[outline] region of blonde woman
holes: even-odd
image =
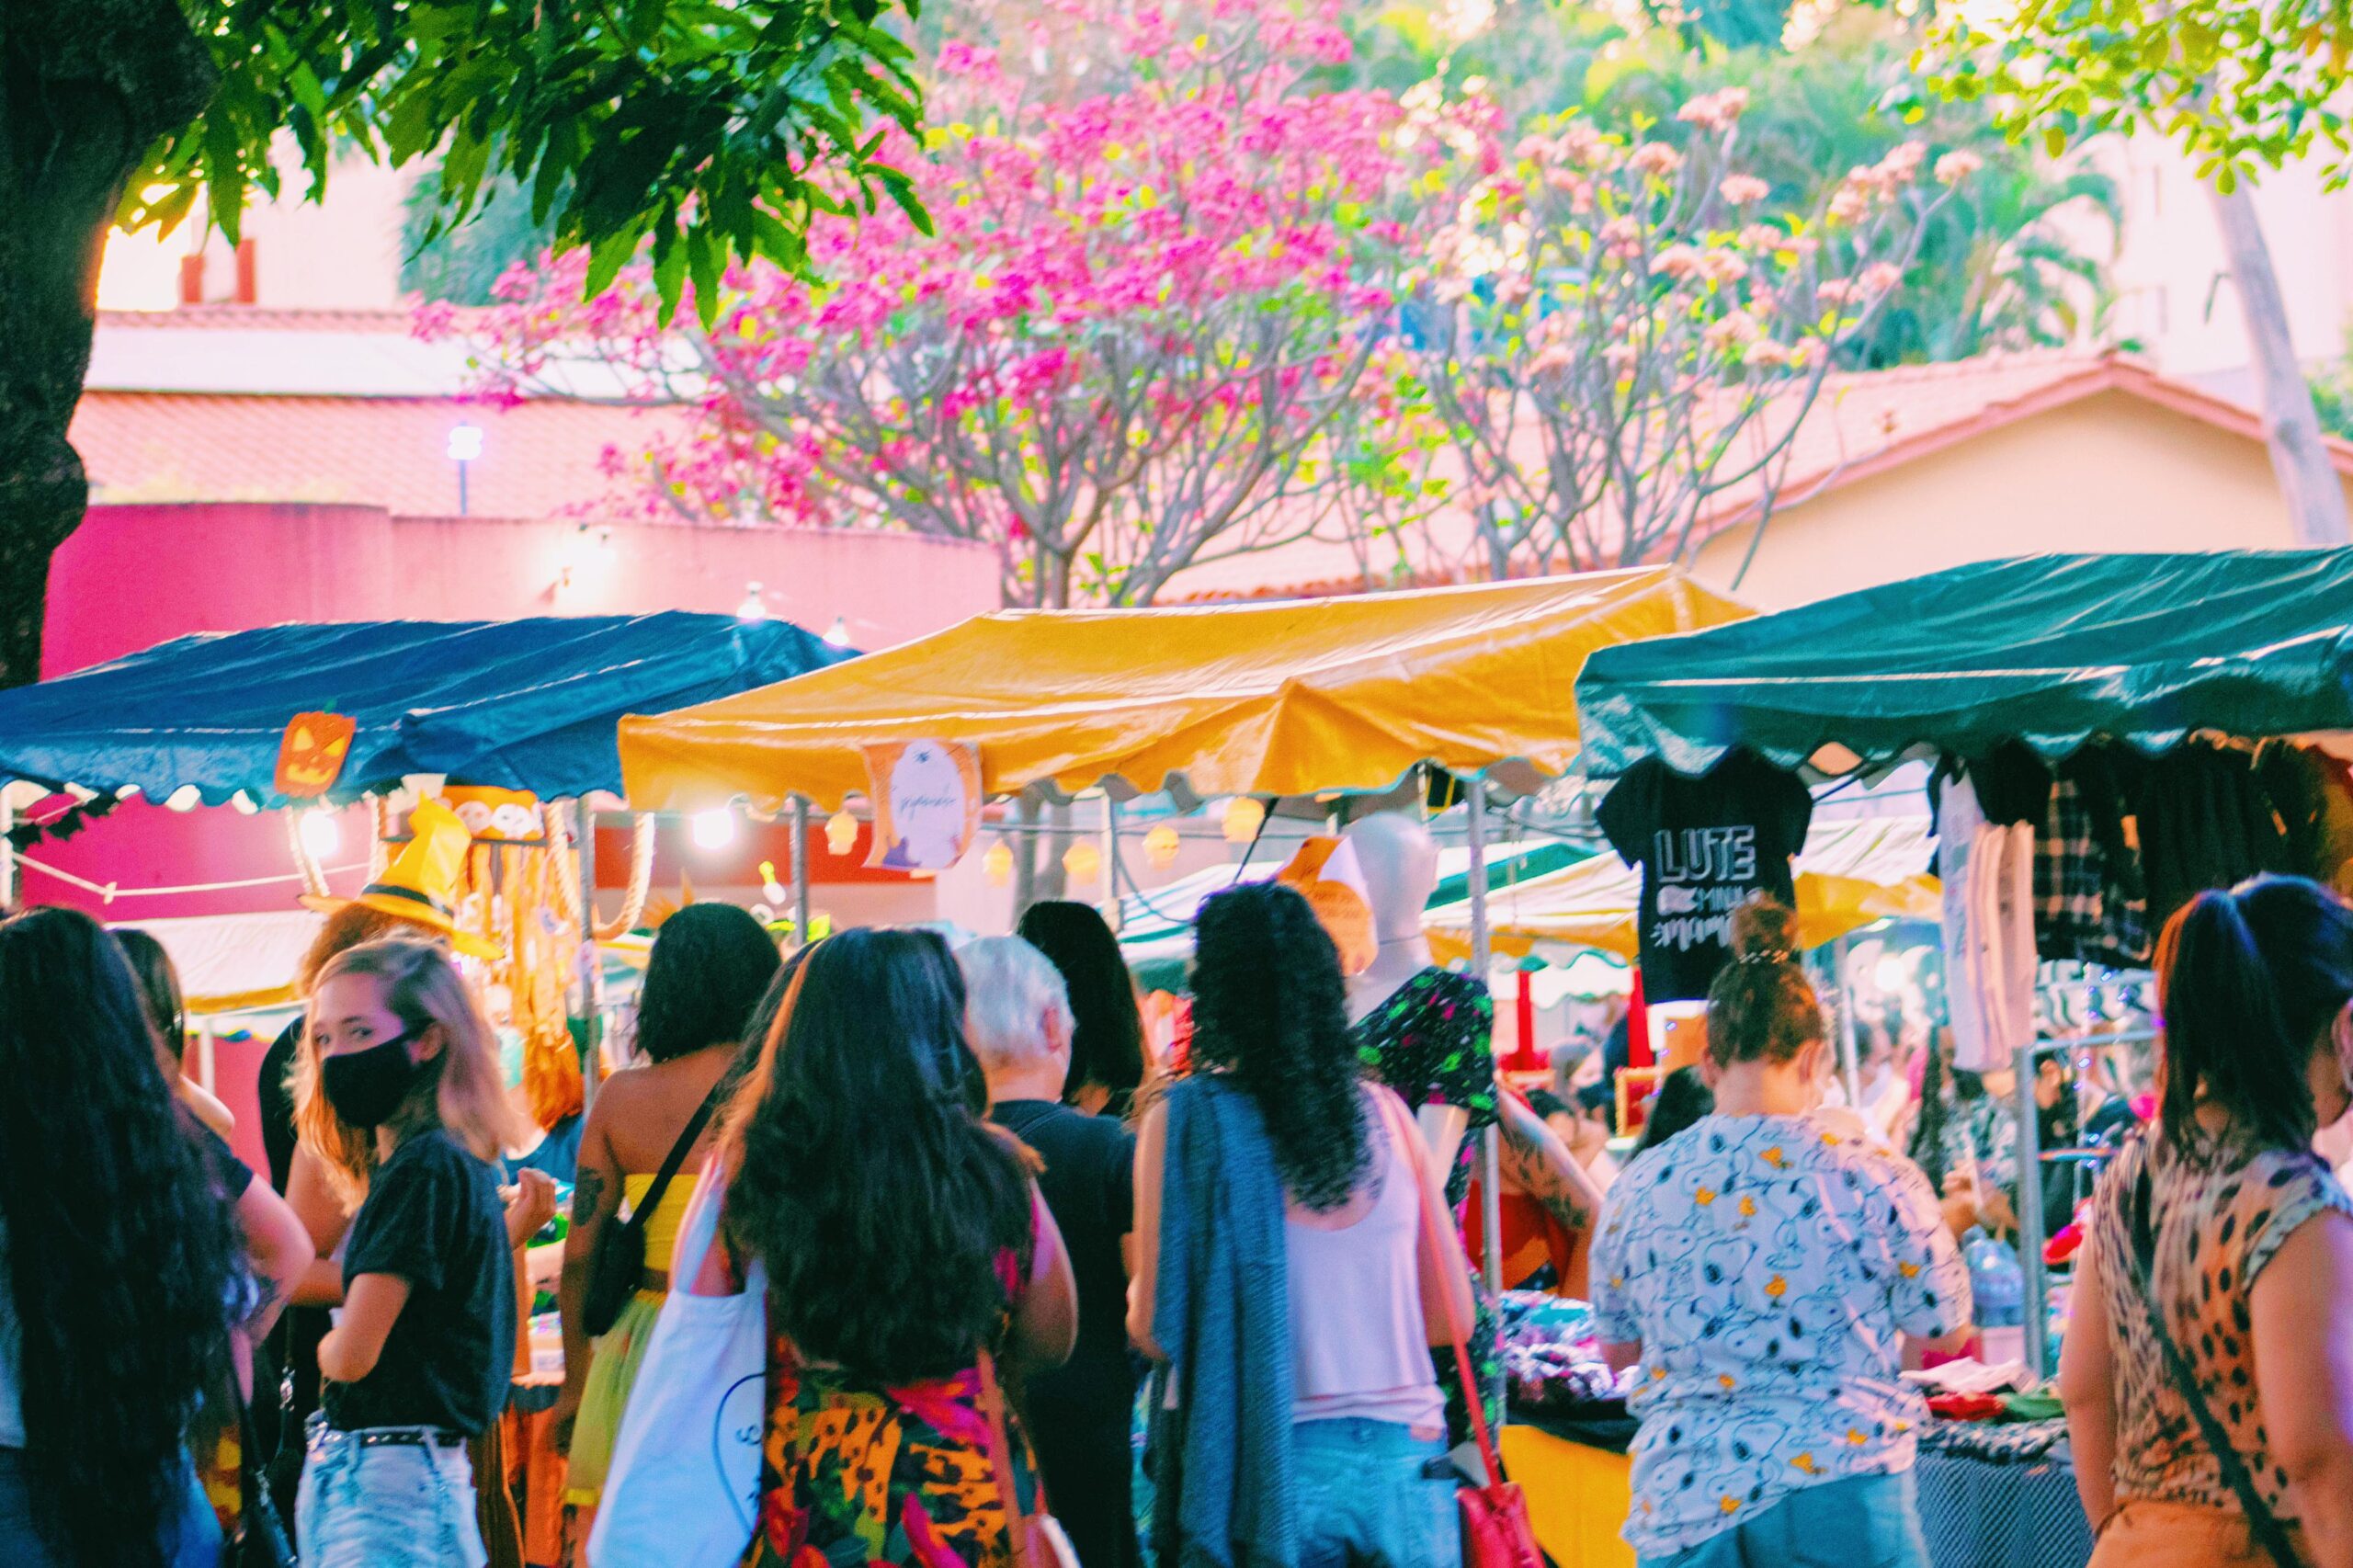
[[[466,1441],[489,1428],[504,1405],[516,1335],[513,1263],[494,1161],[523,1131],[506,1092],[492,1031],[446,950],[421,941],[392,939],[352,948],[320,971],[306,1023],[319,1091],[343,1126],[369,1133],[374,1159],[346,1244],[341,1319],[317,1347],[324,1398],[313,1419],[297,1512],[301,1556],[315,1568],[396,1568],[485,1563]]]

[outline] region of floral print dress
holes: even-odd
[[[1011,1568],[1006,1513],[991,1462],[989,1423],[978,1364],[946,1379],[894,1387],[871,1385],[842,1369],[805,1361],[789,1338],[778,1333],[770,1342],[758,1526],[742,1568],[827,1568],[845,1562],[901,1568]],[[1035,1471],[1024,1434],[1009,1426],[1017,1489],[1024,1506],[1030,1506]],[[1009,1249],[997,1264],[1009,1305],[995,1341],[1000,1347],[1007,1336],[1019,1263]]]
[[[1492,1043],[1493,999],[1487,988],[1470,977],[1432,966],[1408,979],[1356,1026],[1359,1057],[1370,1072],[1415,1110],[1433,1104],[1461,1108],[1468,1115],[1468,1127],[1446,1181],[1446,1198],[1460,1225],[1467,1190],[1478,1163],[1481,1132],[1498,1121]],[[1500,1319],[1482,1273],[1472,1268],[1476,1310],[1467,1346],[1492,1427],[1501,1421],[1503,1385]],[[1447,1398],[1449,1440],[1458,1444],[1470,1438],[1469,1417],[1450,1346],[1432,1350],[1438,1381]]]

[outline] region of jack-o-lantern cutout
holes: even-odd
[[[356,730],[355,719],[328,711],[297,714],[289,723],[283,736],[275,774],[276,793],[287,799],[313,799],[324,795],[336,782],[344,767]]]

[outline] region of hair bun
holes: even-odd
[[[1736,959],[1748,961],[1786,961],[1793,958],[1797,946],[1797,918],[1790,905],[1768,895],[1758,895],[1734,911],[1732,919],[1732,947]]]

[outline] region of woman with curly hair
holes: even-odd
[[[955,961],[937,933],[855,929],[809,949],[753,1069],[729,1105],[720,1143],[682,1229],[695,1231],[702,1205],[717,1201],[728,1247],[714,1247],[688,1289],[703,1295],[740,1290],[728,1258],[759,1259],[767,1272],[770,1350],[757,1532],[745,1562],[754,1568],[850,1561],[910,1568],[1005,1568],[1010,1554],[1008,1522],[990,1455],[989,1392],[998,1376],[1015,1391],[1028,1373],[1062,1364],[1075,1339],[1076,1299],[1070,1266],[1021,1144],[985,1121],[986,1082],[963,1037],[964,991]],[[665,1435],[661,1441],[709,1441],[706,1433]]]
[[[302,1561],[315,1568],[479,1568],[486,1561],[467,1444],[494,1422],[506,1403],[517,1325],[512,1245],[494,1162],[521,1134],[521,1118],[508,1100],[492,1029],[446,949],[421,941],[391,938],[348,949],[321,971],[306,1015],[319,1089],[343,1124],[370,1132],[376,1153],[345,1244],[342,1315],[316,1348],[324,1397],[311,1422],[297,1511]]]
[[[666,1290],[668,1258],[712,1132],[711,1117],[732,1085],[751,1017],[781,963],[775,941],[751,914],[733,904],[707,903],[684,906],[661,925],[652,949],[639,1002],[636,1042],[641,1060],[602,1084],[584,1129],[559,1295],[566,1374],[554,1417],[557,1444],[569,1453],[564,1504],[589,1510],[598,1504],[625,1403]],[[608,1226],[620,1224],[624,1199],[632,1217],[651,1200],[639,1228],[643,1238],[644,1276],[612,1321],[593,1326],[587,1320],[591,1266]],[[658,1195],[653,1191],[665,1165],[674,1176]]]
[[[238,1264],[238,1243],[219,1173],[166,1085],[139,989],[118,945],[91,919],[72,911],[44,908],[0,923],[0,1561],[30,1568],[210,1568],[221,1551],[219,1528],[197,1483],[189,1444],[216,1435],[233,1377],[232,1318],[258,1294]]]
[[[1424,1235],[1425,1216],[1439,1211],[1438,1180],[1402,1100],[1361,1074],[1336,950],[1305,899],[1288,887],[1260,883],[1212,897],[1199,915],[1194,983],[1194,1074],[1153,1107],[1141,1127],[1137,1169],[1137,1269],[1130,1298],[1130,1332],[1149,1354],[1170,1364],[1183,1403],[1156,1475],[1155,1542],[1165,1560],[1387,1564],[1389,1568],[1447,1568],[1460,1560],[1452,1470],[1446,1460],[1444,1405],[1428,1351],[1472,1314],[1469,1278],[1451,1235]]]

